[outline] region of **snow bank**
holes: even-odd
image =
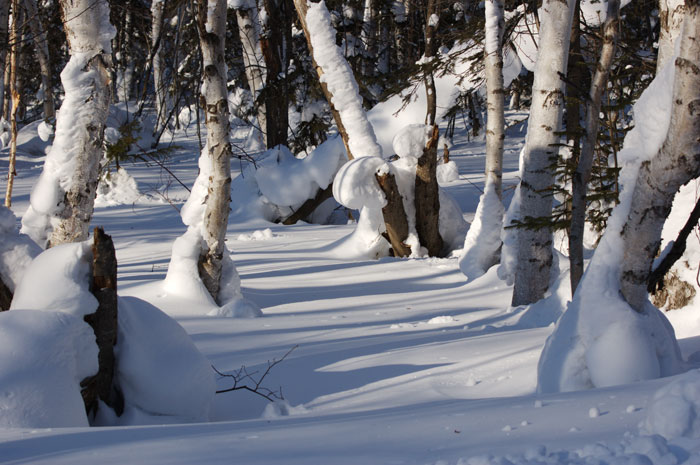
[[[100,181],[97,191],[97,196],[95,200],[95,207],[102,207],[118,205],[126,205],[136,203],[141,196],[136,180],[121,166],[117,171],[110,173],[108,177],[103,177]]]
[[[21,279],[24,274],[25,270],[34,258],[41,252],[41,248],[27,236],[19,234],[16,225],[17,220],[12,211],[3,206],[0,206],[0,276],[7,287],[14,292]]]
[[[678,373],[681,368],[680,352],[672,327],[664,315],[649,302],[642,313],[637,313],[628,305],[619,293],[619,277],[623,246],[620,234],[628,216],[637,175],[641,163],[655,155],[665,139],[670,119],[674,69],[673,65],[665,67],[645,91],[634,106],[635,128],[626,135],[623,150],[617,155],[622,168],[620,175],[621,192],[619,205],[614,209],[600,243],[583,277],[572,303],[557,324],[555,331],[547,340],[538,365],[538,391],[543,392],[564,391],[621,384]]]
[[[242,222],[261,219],[272,222],[289,216],[308,199],[314,197],[319,189],[324,189],[329,186],[340,166],[347,158],[341,137],[334,137],[321,144],[305,158],[297,158],[285,147],[280,146],[269,150],[256,159],[255,164],[247,164],[243,167],[241,175],[232,180],[232,198],[237,200],[232,205],[231,221]],[[322,212],[317,208],[321,214],[314,213],[312,219],[321,223],[330,221],[332,212]]]
[[[117,382],[125,397],[125,412],[132,408],[141,410],[142,420],[150,415],[149,423],[161,423],[159,416],[169,416],[178,421],[207,421],[210,407],[216,388],[214,374],[209,361],[201,354],[183,328],[174,320],[149,303],[133,297],[120,297],[118,317],[119,333],[115,353],[118,360],[116,373]]]
[[[491,182],[486,182],[485,190],[480,199],[475,215],[464,242],[464,254],[459,261],[460,270],[469,280],[473,280],[484,274],[489,268],[497,263],[501,244],[501,233],[505,211],[502,203],[496,192],[495,185]]]
[[[62,244],[51,248],[43,252],[35,258],[25,270],[25,277],[17,286],[10,310],[41,310],[62,312],[70,314],[79,318],[95,312],[98,306],[98,302],[89,290],[89,283],[91,279],[90,263],[92,259],[90,242],[83,242]]]
[[[649,434],[658,434],[670,440],[674,438],[685,437],[696,439],[700,439],[700,370],[694,370],[680,376],[675,380],[659,389],[652,398],[647,408],[647,416],[642,429]]]
[[[0,312],[0,370],[0,427],[17,428],[78,427],[89,425],[80,391],[80,381],[97,372],[97,347],[92,329],[80,318],[63,312],[25,310]]]
[[[643,436],[628,434],[620,443],[610,444],[599,443],[586,445],[578,449],[566,450],[549,450],[543,445],[529,447],[524,453],[501,456],[494,455],[480,456],[467,459],[460,459],[456,465],[580,465],[603,464],[649,464],[668,465],[680,463],[696,463],[700,458],[700,454],[694,451],[685,450],[677,446],[673,446],[660,436]]]

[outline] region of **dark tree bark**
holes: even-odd
[[[416,167],[415,190],[416,224],[416,228],[421,245],[426,247],[430,256],[439,256],[443,246],[443,241],[439,232],[439,213],[440,209],[439,198],[439,189],[436,176],[437,158],[437,147],[439,136],[439,128],[435,125],[430,139],[425,147]]]
[[[411,254],[410,247],[404,243],[408,235],[408,225],[407,218],[403,204],[402,197],[399,191],[395,178],[391,173],[381,175],[375,175],[379,185],[386,197],[387,205],[382,209],[386,230],[385,236],[392,246],[394,256],[399,257],[405,257]]]
[[[13,296],[12,292],[2,280],[0,277],[0,311],[5,311],[9,310],[10,306]]]
[[[264,29],[261,38],[261,47],[267,71],[265,87],[263,91],[266,110],[266,135],[267,147],[271,148],[280,145],[287,145],[288,121],[288,96],[286,78],[286,73],[289,62],[288,44],[291,40],[291,12],[288,0],[264,0],[264,5],[268,15],[268,27]]]
[[[313,213],[317,207],[321,205],[325,201],[332,198],[332,183],[326,189],[319,189],[315,197],[307,200],[291,215],[281,221],[282,224],[287,225],[292,225],[301,220],[307,217]]]
[[[91,291],[98,301],[99,305],[95,313],[84,316],[85,321],[93,328],[99,350],[98,357],[99,368],[97,374],[85,379],[81,384],[83,398],[87,412],[95,412],[97,408],[97,400],[101,400],[121,414],[123,407],[123,402],[116,393],[113,387],[113,380],[115,365],[114,345],[117,341],[118,324],[117,319],[117,262],[113,242],[110,236],[105,234],[103,228],[95,228],[94,233],[92,273]]]

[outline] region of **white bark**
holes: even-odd
[[[559,74],[566,74],[572,20],[575,0],[545,0],[539,13],[540,23],[540,43],[548,45],[539,48],[534,77],[531,110],[523,156],[523,174],[519,187],[521,198],[520,218],[525,222],[530,218],[546,218],[552,214],[552,196],[545,192],[554,182],[552,163],[557,160],[560,135],[565,85]],[[548,288],[552,258],[552,231],[546,227],[518,229],[517,259],[512,306],[525,305],[540,300]]]
[[[493,183],[498,197],[501,198],[502,186],[502,172],[503,142],[505,137],[504,128],[505,124],[504,115],[504,98],[503,57],[504,5],[503,0],[486,0],[485,5],[485,72],[487,92],[486,156],[486,183]]]
[[[653,261],[660,244],[661,231],[672,206],[673,199],[680,186],[700,175],[700,110],[700,9],[696,1],[687,1],[682,29],[680,53],[675,62],[675,73],[670,126],[664,143],[656,156],[642,164],[634,191],[629,215],[622,233],[624,241],[624,257],[620,275],[620,288],[627,302],[640,313],[648,299],[647,284]]]
[[[54,143],[46,159],[41,177],[30,198],[31,206],[23,218],[23,231],[41,245],[55,245],[60,243],[81,241],[87,239],[89,224],[92,216],[98,178],[99,161],[103,158],[103,135],[109,104],[111,99],[110,84],[111,49],[110,42],[115,32],[109,21],[109,8],[106,0],[61,0],[62,12],[71,57],[61,75],[65,96],[58,118]]]
[[[6,59],[8,47],[5,41],[7,36],[8,30],[9,10],[10,0],[0,0],[0,41],[5,42],[0,48],[0,70],[2,70],[2,78],[0,78],[0,112],[2,112],[4,104],[5,84],[4,76],[6,67]],[[2,113],[1,117],[6,117],[8,116]]]
[[[674,55],[674,44],[680,33],[685,11],[685,7],[684,0],[659,0],[659,13],[660,31],[656,69],[657,75],[666,62]]]
[[[243,46],[243,57],[247,82],[254,99],[257,101],[260,92],[264,87],[266,76],[266,69],[264,59],[262,55],[260,39],[260,25],[258,19],[258,10],[255,4],[252,0],[245,2],[241,2],[241,6],[235,9],[240,39]],[[258,125],[262,134],[263,144],[267,147],[266,122],[266,108],[264,103],[256,104]]]
[[[201,232],[204,242],[199,261],[200,277],[214,299],[218,299],[221,285],[222,272],[225,260],[224,255],[229,253],[224,245],[229,213],[231,176],[230,171],[231,144],[229,138],[230,127],[229,118],[226,67],[224,59],[226,24],[226,0],[199,0],[198,5],[198,26],[203,59],[202,96],[205,112],[207,131],[207,140],[205,148],[201,156],[207,158],[203,162],[210,165],[208,176],[208,188]]]
[[[151,7],[152,24],[151,31],[151,46],[157,49],[153,51],[153,73],[155,93],[155,101],[157,116],[156,126],[153,133],[158,133],[159,129],[163,127],[167,124],[168,107],[167,102],[167,91],[163,74],[163,66],[164,62],[163,55],[163,48],[159,39],[162,33],[162,29],[164,22],[164,14],[165,0],[153,0]]]

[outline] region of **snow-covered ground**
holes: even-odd
[[[119,295],[142,298],[174,317],[216,369],[230,374],[244,365],[249,372],[263,372],[271,361],[298,347],[266,377],[265,386],[282,391],[286,401],[273,403],[242,390],[215,396],[208,422],[200,423],[82,428],[0,429],[0,463],[101,464],[121,463],[158,464],[239,463],[244,464],[397,464],[620,463],[653,464],[700,463],[699,413],[696,377],[674,389],[689,401],[670,401],[651,410],[653,394],[674,380],[670,378],[609,388],[559,394],[536,395],[537,364],[542,347],[553,326],[520,319],[523,311],[509,309],[511,289],[498,279],[495,269],[467,284],[456,257],[403,259],[349,260],[337,258],[336,243],[354,230],[354,225],[277,225],[236,213],[236,197],[227,240],[242,281],[243,295],[261,307],[264,317],[248,319],[211,317],[198,301],[167,294],[162,288],[174,240],[185,231],[178,211],[188,192],[155,164],[125,164],[126,169],[136,178],[142,197],[124,206],[112,197],[97,208],[93,224],[102,226],[114,239],[119,260]],[[457,133],[450,155],[459,170],[459,179],[442,185],[456,200],[468,221],[473,217],[483,185],[484,144]],[[177,149],[166,165],[185,185],[192,185],[197,173],[197,136],[191,131],[176,138]],[[43,159],[35,154],[19,155],[13,210],[18,217],[27,209],[29,193],[40,172]],[[700,350],[700,324],[692,306],[673,316],[685,358]],[[506,142],[504,193],[507,202],[512,195],[522,138],[514,128]],[[680,424],[685,413],[694,438],[667,439],[647,433],[671,431],[663,423]],[[0,156],[0,176],[5,176],[7,154]],[[218,379],[218,390],[230,387],[229,379]],[[8,395],[0,384],[0,396]]]

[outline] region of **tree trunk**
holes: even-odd
[[[572,194],[571,217],[569,240],[570,278],[573,295],[583,274],[583,240],[586,210],[586,191],[591,175],[593,157],[598,134],[599,122],[599,115],[603,93],[605,89],[615,52],[619,33],[619,18],[620,0],[608,0],[607,17],[602,27],[603,37],[603,45],[586,104],[586,113],[585,130],[579,160],[572,179]]]
[[[436,45],[436,41],[435,36],[438,24],[437,0],[429,0],[426,11],[427,15],[425,31],[425,40],[426,42],[424,56],[426,60],[424,64],[423,77],[426,90],[427,104],[427,111],[425,123],[431,126],[435,125],[436,113],[437,109],[436,102],[436,91],[432,67],[432,59],[435,55]]]
[[[546,190],[550,188],[554,180],[552,165],[557,160],[564,100],[564,84],[559,75],[566,73],[572,19],[575,0],[569,0],[565,3],[558,0],[544,0],[540,13],[540,32],[539,43],[553,46],[540,46],[536,63],[531,110],[526,141],[523,151],[523,176],[519,186],[521,201],[520,218],[524,221],[534,218],[549,218],[552,210],[552,197]],[[517,231],[517,260],[512,305],[517,306],[533,303],[541,299],[548,287],[552,257],[552,233],[549,227],[522,228]]]
[[[433,125],[432,135],[418,160],[416,168],[415,187],[416,229],[421,245],[427,249],[430,256],[435,257],[441,254],[443,243],[439,230],[439,215],[440,211],[439,194],[439,189],[436,176],[437,158],[437,148],[439,136],[438,125]]]
[[[11,50],[10,51],[10,81],[11,111],[10,117],[11,131],[11,136],[9,156],[8,178],[6,187],[5,206],[11,209],[14,179],[16,175],[16,159],[17,137],[17,114],[20,101],[20,96],[17,90],[17,76],[16,74],[18,58],[18,42],[19,0],[12,0],[12,23],[10,35]]]
[[[505,133],[504,100],[503,56],[504,6],[503,0],[487,0],[485,6],[486,21],[485,44],[485,70],[487,94],[486,155],[485,169],[486,183],[492,183],[500,200],[502,196],[502,174],[503,152]]]
[[[35,50],[41,73],[43,97],[44,121],[51,121],[55,116],[55,110],[51,78],[52,74],[49,58],[49,52],[46,32],[44,29],[37,9],[36,0],[24,0],[24,6],[27,13],[27,17],[34,41],[35,45]]]
[[[164,63],[163,54],[163,48],[161,45],[161,38],[163,33],[164,17],[165,0],[153,0],[151,7],[152,24],[151,25],[151,42],[153,58],[153,74],[155,94],[155,102],[157,118],[153,133],[157,134],[160,128],[166,126],[168,118],[167,91],[165,83],[163,68]]]
[[[56,135],[51,150],[47,156],[39,184],[32,193],[30,207],[23,217],[23,230],[39,244],[53,246],[61,243],[87,240],[89,224],[92,217],[98,179],[99,163],[103,156],[103,136],[111,95],[110,89],[111,41],[114,31],[109,21],[109,8],[106,0],[62,0],[62,13],[71,56],[70,60],[62,74],[65,97],[57,120]],[[54,191],[58,193],[57,204],[47,203],[45,193]]]
[[[9,310],[13,296],[12,292],[7,285],[3,281],[0,277],[0,311],[5,311]]]
[[[688,0],[681,35],[680,54],[675,62],[675,75],[673,87],[673,103],[670,125],[665,141],[656,156],[642,164],[634,190],[629,216],[621,234],[624,244],[624,255],[620,275],[620,286],[623,295],[632,308],[641,313],[648,298],[647,285],[652,264],[659,247],[661,233],[665,220],[670,212],[674,196],[681,186],[700,175],[700,113],[697,108],[700,103],[700,18],[700,9],[697,0]]]
[[[263,35],[261,39],[261,47],[266,66],[265,100],[266,114],[266,127],[265,131],[267,147],[271,148],[280,145],[287,145],[288,123],[288,101],[286,77],[289,56],[287,56],[287,42],[290,37],[288,31],[292,27],[288,20],[291,13],[287,11],[287,0],[264,0],[265,9],[268,16],[267,27],[263,29]]]
[[[381,209],[385,223],[386,230],[385,237],[391,245],[394,257],[405,257],[411,255],[411,249],[405,242],[408,236],[409,228],[401,196],[394,175],[390,173],[387,173],[382,175],[376,174],[375,177],[387,200],[387,205]],[[395,207],[400,204],[400,208]]]
[[[245,69],[246,78],[256,106],[257,112],[258,125],[262,134],[264,147],[268,147],[266,131],[267,129],[265,104],[258,101],[258,97],[264,86],[266,77],[265,64],[261,49],[259,25],[258,20],[258,11],[254,2],[250,1],[246,3],[241,4],[245,7],[235,9],[240,39],[243,47],[243,58]]]
[[[656,71],[657,75],[662,68],[671,58],[674,52],[674,44],[676,39],[680,33],[686,7],[683,0],[659,0],[659,19],[660,27]]]
[[[6,90],[4,77],[7,66],[6,59],[8,47],[8,27],[10,0],[0,0],[0,72],[1,70],[0,79],[0,104],[4,108],[0,108],[0,112],[4,111],[5,90]],[[0,117],[8,118],[8,114],[3,112]]]
[[[117,261],[113,242],[110,236],[105,234],[103,229],[95,227],[92,251],[93,257],[91,291],[98,301],[98,307],[96,312],[85,316],[85,320],[93,329],[98,347],[98,373],[86,379],[81,382],[83,400],[88,412],[95,412],[98,407],[98,398],[114,409],[119,416],[123,410],[123,401],[113,388],[113,381],[115,365],[114,347],[117,342],[118,327],[117,278]]]
[[[231,176],[230,171],[231,146],[229,138],[230,126],[229,119],[226,68],[224,59],[226,27],[226,0],[221,0],[198,0],[197,22],[202,52],[204,72],[202,78],[202,104],[205,110],[207,131],[206,154],[211,167],[204,219],[203,232],[206,250],[202,250],[199,261],[200,277],[214,299],[218,298],[222,274],[223,256],[226,252],[225,239],[229,213]]]

